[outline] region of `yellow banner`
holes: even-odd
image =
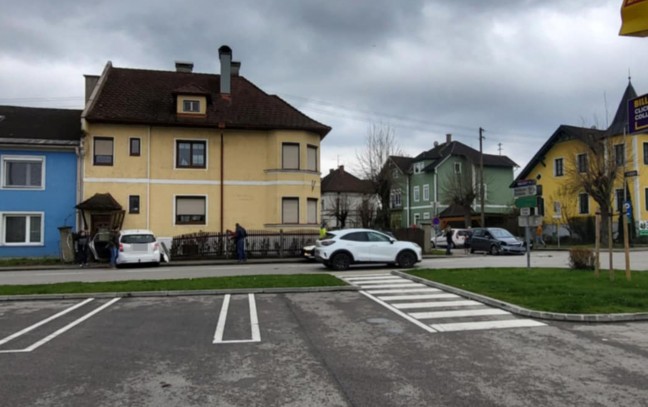
[[[621,9],[622,25],[619,35],[625,36],[648,37],[648,0],[624,0]]]

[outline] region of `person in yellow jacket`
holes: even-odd
[[[322,222],[321,226],[319,230],[319,239],[321,240],[325,238],[327,233],[327,226],[326,222]]]

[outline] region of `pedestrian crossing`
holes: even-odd
[[[447,332],[515,328],[524,328],[546,326],[544,323],[530,319],[520,318],[504,310],[490,307],[480,302],[467,299],[451,293],[387,273],[378,274],[349,275],[339,276],[345,281],[361,289],[361,293],[430,332]]]

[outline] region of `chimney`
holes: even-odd
[[[332,174],[335,170],[334,169],[330,169],[329,172],[329,174]]]
[[[339,168],[340,171],[343,172],[344,172],[344,165],[340,165]]]
[[[193,67],[194,66],[193,62],[181,61],[175,61],[175,64],[176,72],[191,73],[192,73]]]
[[[221,67],[220,74],[220,93],[229,95],[231,92],[231,78],[232,52],[231,48],[226,45],[224,45],[219,48],[219,58]]]
[[[99,80],[100,76],[96,75],[84,75],[85,79],[85,103],[87,104],[88,101],[95,87]]]
[[[232,61],[231,66],[231,72],[232,76],[239,76],[240,66],[241,66],[241,62],[237,61]]]
[[[447,135],[446,133],[446,144],[450,144],[452,141],[452,134],[448,133]]]

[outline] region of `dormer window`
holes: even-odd
[[[183,101],[183,112],[190,113],[200,113],[200,102],[201,101],[197,100],[188,99]]]

